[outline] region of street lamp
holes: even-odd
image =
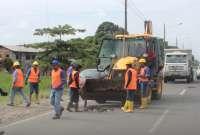
[[[166,24],[164,22],[164,48],[166,48]],[[180,22],[175,26],[179,26],[184,25],[182,24],[184,23]],[[176,38],[176,47],[177,45],[178,44],[177,37]]]

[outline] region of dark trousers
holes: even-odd
[[[127,90],[127,93],[126,100],[130,101],[134,101],[135,94],[135,90]]]
[[[79,89],[75,88],[70,88],[70,101],[71,105],[73,103],[78,103],[79,101]]]

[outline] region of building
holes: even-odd
[[[37,49],[29,47],[26,47],[22,45],[9,46],[5,45],[0,45],[0,61],[4,60],[6,58],[10,58],[14,61],[17,60],[21,62],[24,66],[25,69],[27,67],[25,66],[30,66],[30,64],[36,57],[38,53],[42,51],[42,49]]]

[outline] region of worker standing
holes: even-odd
[[[61,116],[63,111],[64,111],[64,107],[61,106],[60,101],[61,103],[61,98],[63,94],[64,88],[65,82],[66,84],[66,79],[64,71],[60,68],[59,63],[59,61],[57,60],[53,60],[52,63],[53,69],[51,74],[52,84],[51,82],[52,89],[50,98],[51,102],[50,100],[52,106],[54,106],[55,116],[54,114],[53,119],[60,119]]]
[[[126,101],[124,105],[121,109],[125,112],[131,113],[132,111],[133,113],[134,107],[134,101],[135,93],[137,89],[137,74],[136,66],[135,62],[134,65],[132,65],[133,61],[128,61],[126,65],[127,66],[127,70],[125,74],[125,83],[124,88],[126,89],[127,93],[126,97]]]
[[[139,60],[140,65],[141,67],[140,72],[138,76],[139,76],[139,81],[141,93],[141,104],[140,109],[143,109],[147,108],[148,104],[148,92],[149,94],[148,89],[148,87],[150,75],[150,70],[148,66],[146,64],[146,60],[142,58],[142,59]]]
[[[38,65],[39,67],[39,63],[36,61],[34,61],[31,68],[29,69],[28,69],[25,80],[25,84],[27,84],[27,80],[29,82],[30,92],[29,98],[30,100],[30,104],[32,101],[32,95],[35,91],[36,97],[36,103],[39,104],[39,91],[40,75],[40,71]]]
[[[18,93],[23,97],[25,104],[26,102],[26,107],[29,107],[30,105],[30,103],[25,95],[23,90],[24,84],[24,78],[23,73],[20,67],[20,63],[17,61],[15,62],[14,62],[13,66],[14,70],[13,75],[13,80],[11,90],[10,100],[8,104],[6,105],[10,106],[14,106],[14,98],[17,92]]]
[[[70,90],[70,100],[68,104],[67,109],[70,113],[71,112],[71,108],[74,102],[75,104],[75,112],[79,112],[79,88],[80,90],[79,85],[79,72],[80,68],[77,64],[73,64],[72,67],[72,73],[70,74],[69,81],[69,85],[68,83]]]

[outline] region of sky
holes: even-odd
[[[0,0],[0,44],[7,45],[15,45],[46,41],[48,41],[47,37],[43,37],[33,36],[34,30],[38,28],[51,27],[61,24],[69,24],[76,28],[83,28],[87,30],[86,32],[75,36],[71,36],[65,37],[66,39],[89,36],[94,34],[99,24],[100,24],[104,21],[110,21],[122,26],[124,25],[124,0]],[[154,33],[156,36],[163,37],[163,26],[166,25],[166,39],[171,45],[175,45],[177,36],[178,42],[178,47],[183,48],[192,49],[197,59],[200,59],[200,48],[198,44],[200,43],[199,33],[200,29],[200,1],[198,0],[128,0],[128,29],[129,33],[144,33],[144,24],[143,20],[148,19],[152,20]],[[54,40],[50,38],[49,40]]]

